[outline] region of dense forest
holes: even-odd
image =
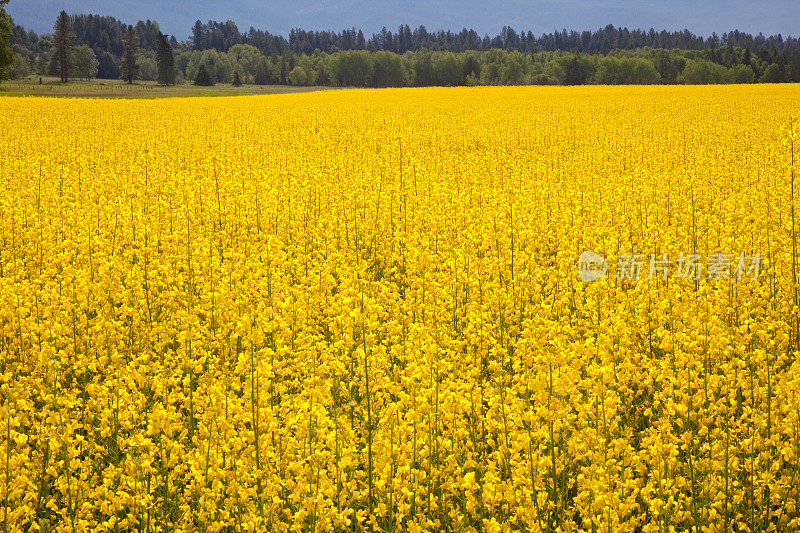
[[[632,30],[610,26],[594,31],[563,31],[539,35],[506,27],[495,37],[478,35],[474,30],[429,32],[423,25],[415,29],[403,24],[395,32],[385,29],[368,37],[354,27],[340,32],[291,29],[288,38],[253,28],[241,33],[234,22],[196,21],[186,42],[165,36],[162,45],[172,49],[176,82],[195,81],[202,67],[210,82],[269,84],[357,86],[362,87],[501,84],[632,84],[800,82],[800,43],[793,37],[753,35],[737,31],[708,37],[697,36],[686,30],[680,32]],[[69,16],[77,60],[71,69],[72,77],[121,78],[127,25],[113,17],[81,14]],[[39,34],[14,25],[9,36],[15,64],[10,68],[9,77],[55,74],[59,71],[52,34]],[[146,20],[131,26],[136,38],[135,77],[144,80],[159,80],[158,42],[161,36],[157,22]]]

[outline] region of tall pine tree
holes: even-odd
[[[54,57],[57,63],[62,83],[67,81],[74,65],[75,34],[72,31],[72,25],[71,20],[65,11],[61,11],[56,21],[53,42]]]
[[[0,0],[0,80],[8,79],[10,69],[14,62],[14,58],[10,44],[10,38],[12,29],[10,19],[3,8],[7,4],[9,0]]]
[[[158,65],[158,82],[162,85],[171,85],[175,84],[175,78],[174,57],[172,48],[165,35],[159,32],[157,39],[157,53],[156,57]]]
[[[124,38],[125,48],[123,54],[121,67],[123,79],[132,84],[138,73],[139,67],[137,63],[137,56],[139,44],[138,36],[133,26],[128,25]]]

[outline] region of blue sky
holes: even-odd
[[[406,23],[413,27],[423,24],[430,30],[474,28],[481,34],[497,34],[503,25],[533,31],[538,34],[564,28],[580,30],[600,28],[608,24],[633,28],[679,30],[685,28],[702,35],[721,34],[734,28],[753,33],[800,35],[800,0],[695,0],[634,1],[630,0],[505,1],[481,0],[398,1],[332,0],[313,1],[305,0],[38,0],[12,0],[6,9],[17,23],[40,32],[50,32],[58,12],[63,9],[70,13],[93,13],[111,15],[130,23],[140,19],[158,20],[162,30],[181,39],[187,37],[194,20],[234,20],[242,31],[252,26],[286,35],[292,26],[307,29],[338,29],[353,26],[364,29],[368,35],[384,26],[394,31],[400,23]]]

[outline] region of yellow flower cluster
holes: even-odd
[[[338,91],[258,97],[115,100],[0,98],[0,523],[5,531],[513,531],[797,531],[800,527],[800,342],[797,251],[800,142],[800,87],[763,85],[699,87],[448,88]],[[699,254],[706,269],[720,253],[734,257],[722,276],[647,275],[651,255],[677,261]],[[578,257],[588,249],[608,261],[607,275],[589,284],[579,278]],[[641,253],[642,276],[618,269]],[[736,275],[739,254],[747,258],[747,275]]]

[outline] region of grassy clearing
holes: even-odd
[[[31,76],[21,79],[0,83],[0,96],[46,96],[69,97],[126,98],[148,98],[171,97],[248,95],[294,93],[330,89],[330,87],[314,86],[303,87],[276,85],[243,85],[237,88],[230,84],[219,83],[209,87],[202,87],[187,83],[170,86],[161,86],[152,81],[139,81],[133,84],[128,84],[121,80],[111,80],[71,81],[65,84],[55,77],[43,77]]]

